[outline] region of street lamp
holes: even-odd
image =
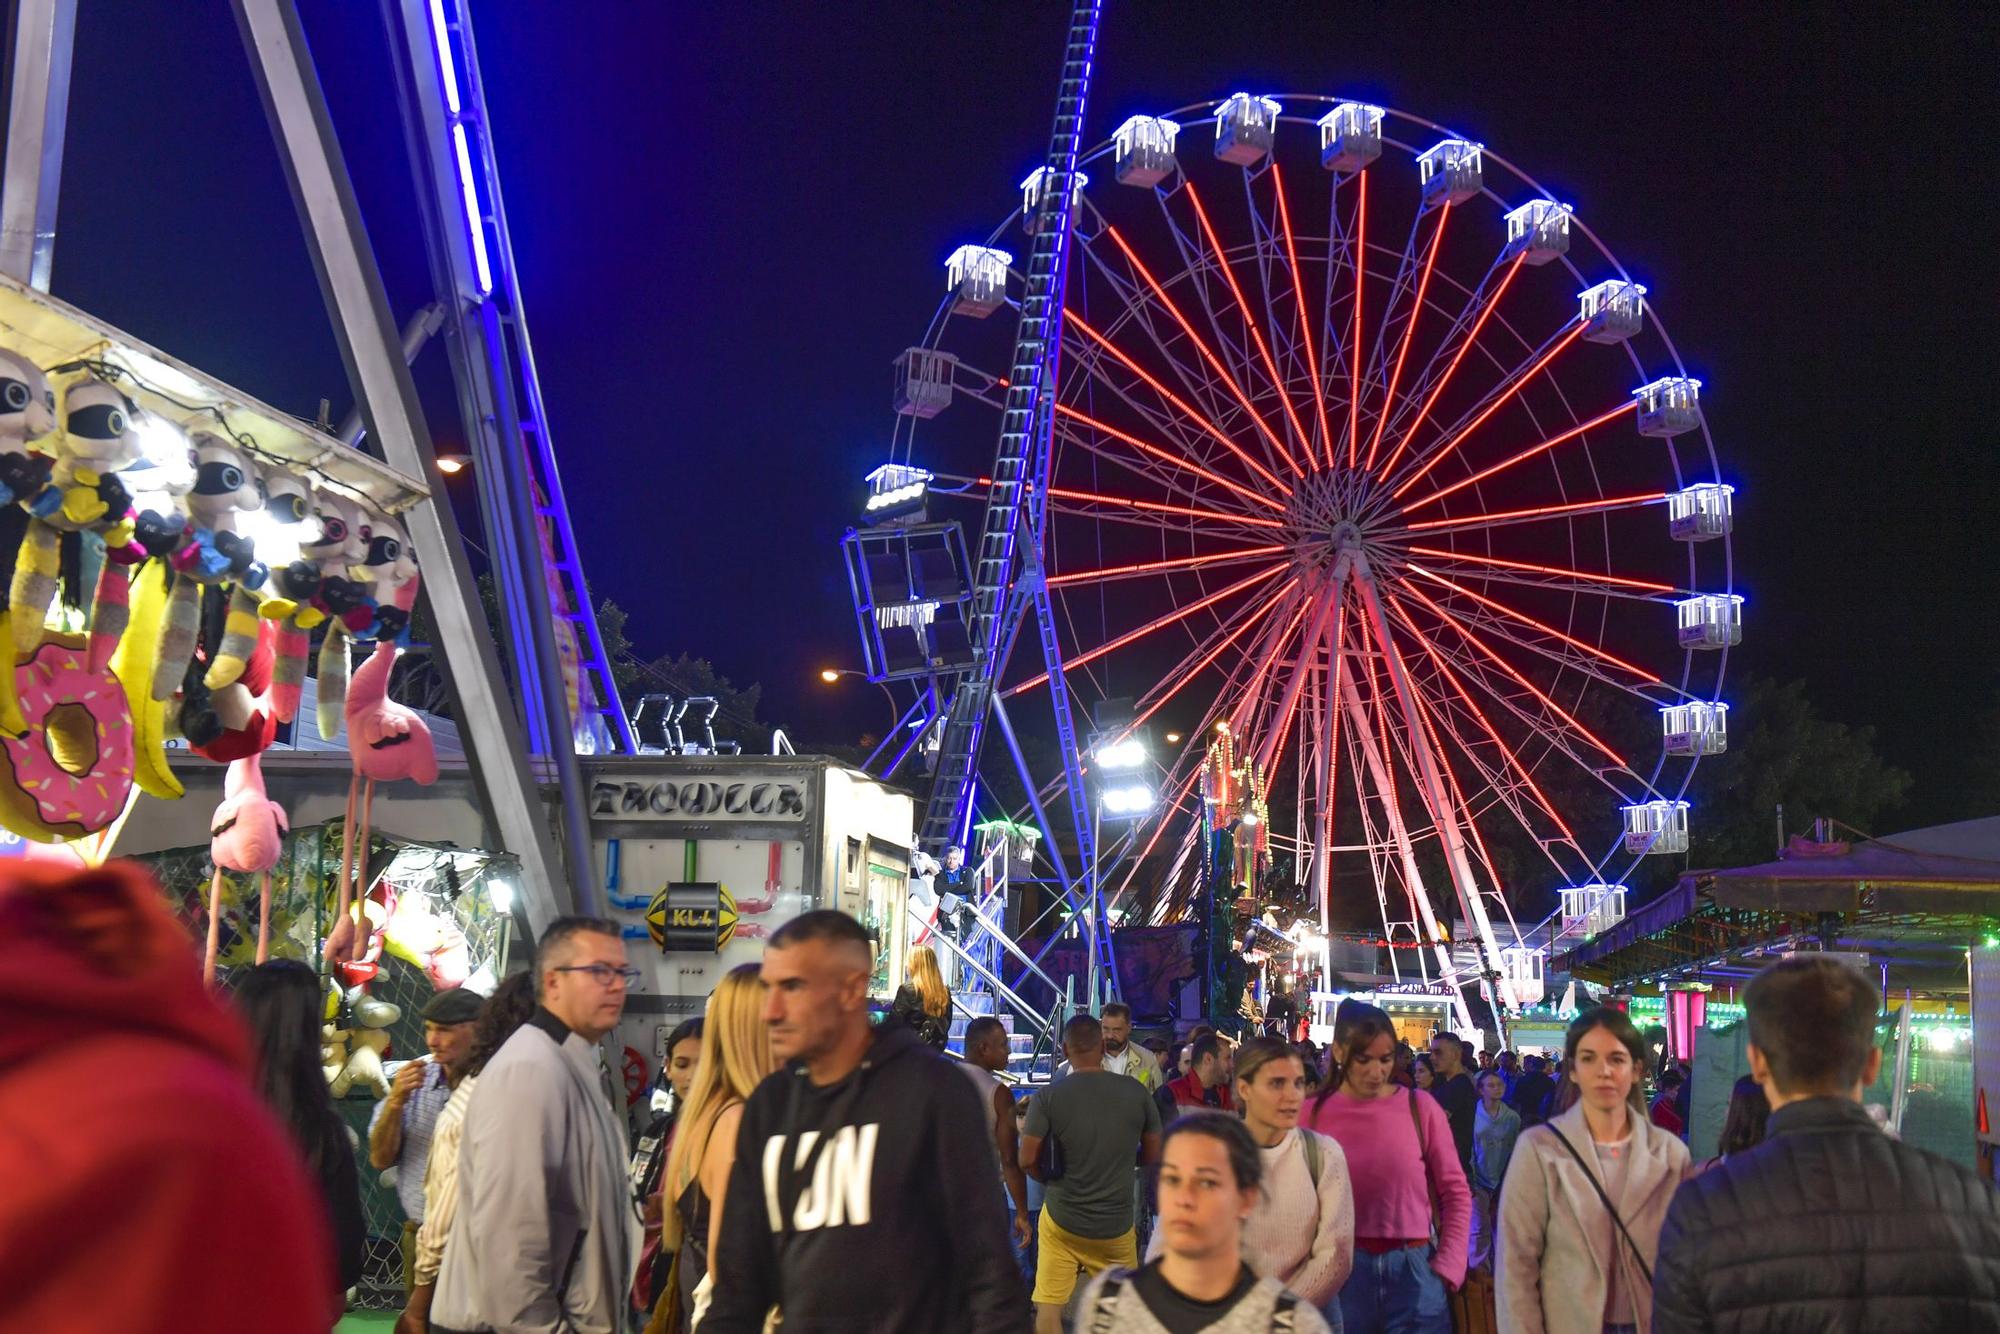
[[[822,681],[829,684],[836,683],[843,673],[837,669],[825,668],[820,671],[819,676]]]
[[[467,470],[471,465],[471,456],[464,454],[445,454],[437,457],[436,461],[439,471],[447,476],[456,475]]]

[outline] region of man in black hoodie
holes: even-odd
[[[773,933],[761,964],[766,997],[763,1015],[783,1067],[756,1088],[745,1107],[714,1265],[717,1284],[702,1334],[762,1334],[769,1310],[782,1309],[785,1334],[938,1334],[1024,1334],[1031,1325],[1025,1291],[1008,1246],[1005,1208],[981,1111],[970,1083],[900,1024],[871,1029],[866,1005],[871,952],[863,927],[845,914],[823,909],[803,914]]]

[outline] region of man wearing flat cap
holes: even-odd
[[[464,1072],[471,1053],[474,1025],[484,998],[462,987],[438,992],[423,1009],[424,1033],[429,1058],[409,1061],[395,1074],[388,1096],[374,1109],[369,1130],[369,1159],[375,1170],[396,1169],[395,1189],[405,1217],[401,1242],[406,1292],[411,1284],[416,1235],[423,1219],[425,1170],[436,1121]]]

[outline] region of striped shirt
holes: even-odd
[[[456,1212],[458,1171],[465,1111],[477,1079],[469,1075],[454,1089],[435,1122],[427,1167],[422,1177],[423,1222],[418,1234],[412,1281],[418,1284],[435,1282]]]

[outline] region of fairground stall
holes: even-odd
[[[1770,864],[1685,874],[1671,891],[1556,959],[1553,967],[1585,982],[1623,992],[1650,991],[1629,1001],[1636,1019],[1662,1024],[1670,1053],[1689,1062],[1693,1075],[1693,1112],[1689,1137],[1698,1154],[1712,1151],[1732,1083],[1747,1071],[1740,990],[1767,962],[1802,950],[1836,953],[1864,968],[1882,989],[1886,1002],[1878,1037],[1884,1052],[1882,1074],[1866,1098],[1905,1139],[1970,1166],[1993,1138],[1989,1109],[2000,1068],[1991,1053],[2000,1012],[2000,817],[1940,826],[1874,839],[1793,838],[1784,857]]]
[[[709,994],[729,969],[759,963],[765,941],[785,922],[811,908],[836,908],[860,920],[874,937],[876,964],[870,995],[886,1003],[900,982],[911,929],[905,906],[910,894],[913,806],[909,795],[828,758],[807,756],[661,756],[591,762],[586,768],[590,834],[611,915],[622,923],[631,957],[644,974],[628,995],[624,1020],[614,1037],[634,1100],[659,1070],[668,1033],[684,1018],[700,1013]]]

